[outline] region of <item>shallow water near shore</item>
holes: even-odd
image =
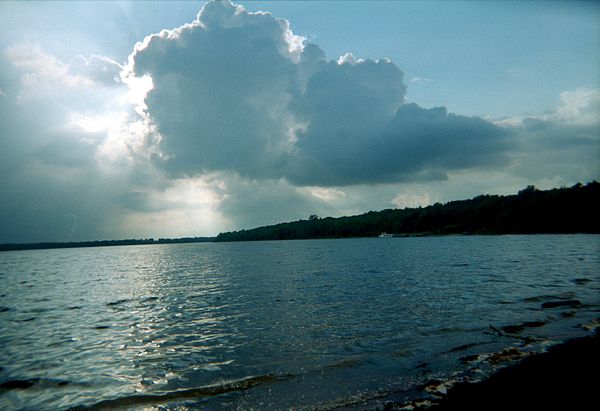
[[[590,333],[582,326],[600,316],[600,235],[520,235],[287,241],[273,242],[180,244],[2,252],[0,258],[0,408],[51,410],[83,407],[141,409],[307,409],[376,407],[390,397],[396,401],[431,379],[443,379],[469,368],[467,359],[518,345],[521,351],[538,350],[550,344]],[[482,364],[476,372],[484,375],[494,367],[490,361],[488,370]]]

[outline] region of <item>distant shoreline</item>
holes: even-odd
[[[193,243],[206,242],[213,242],[216,237],[187,237],[171,239],[167,238],[153,239],[136,239],[114,240],[85,241],[81,242],[50,242],[28,243],[14,243],[0,244],[0,251],[15,251],[30,250],[53,249],[78,248],[106,247],[117,246],[140,245],[169,244]]]
[[[273,239],[257,240],[219,241],[214,237],[177,238],[171,239],[108,240],[77,242],[54,242],[32,243],[12,243],[0,244],[0,252],[7,251],[43,250],[54,249],[85,248],[107,247],[141,245],[180,244],[200,243],[237,242],[276,241],[309,240],[319,240],[373,238],[379,237],[355,236],[357,237],[326,237],[272,240]],[[519,235],[598,235],[599,233],[581,232],[535,233],[437,233],[404,233],[394,234],[387,238],[411,238],[436,237],[488,236]]]
[[[112,240],[73,242],[49,242],[0,244],[0,251],[113,246],[156,244],[282,240],[381,237],[414,237],[452,235],[501,235],[514,234],[519,235],[542,234],[600,234],[600,218],[597,211],[600,207],[600,183],[594,181],[585,185],[578,183],[571,187],[546,190],[539,190],[531,185],[513,195],[502,196],[494,195],[482,195],[468,200],[452,201],[445,204],[436,204],[425,207],[381,210],[377,212],[373,211],[354,216],[321,218],[313,214],[307,219],[237,231],[220,233],[215,237],[198,237]]]

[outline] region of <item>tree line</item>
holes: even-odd
[[[481,195],[468,200],[452,201],[445,204],[439,203],[425,207],[371,211],[360,215],[335,218],[331,217],[319,218],[312,214],[309,219],[219,234],[214,241],[243,241],[326,238],[367,237],[376,236],[384,232],[399,236],[463,234],[491,234],[600,233],[600,219],[596,210],[600,210],[600,183],[594,181],[585,185],[579,183],[573,186],[546,190],[539,190],[533,186],[529,186],[513,195]]]
[[[579,183],[571,187],[546,190],[539,190],[533,186],[528,186],[514,195],[481,195],[468,200],[452,201],[445,204],[439,203],[425,207],[372,211],[356,216],[320,218],[313,214],[308,219],[237,231],[221,233],[216,237],[192,237],[176,238],[108,240],[77,242],[46,242],[23,244],[0,244],[0,251],[63,248],[180,243],[304,239],[363,237],[373,237],[385,232],[397,236],[441,235],[454,234],[485,234],[600,233],[600,218],[597,211],[600,207],[600,183],[594,181],[585,185]]]

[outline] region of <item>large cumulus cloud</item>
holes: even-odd
[[[171,31],[165,31],[147,38],[132,57],[135,75],[151,75],[153,86],[146,99],[147,110],[162,136],[161,148],[165,156],[164,165],[168,170],[192,174],[212,170],[234,170],[250,176],[269,176],[280,167],[281,156],[290,149],[289,131],[291,120],[286,108],[295,79],[293,57],[299,51],[291,49],[286,35],[290,35],[285,22],[276,20],[267,14],[249,14],[226,2],[216,2],[205,5],[198,21]]]
[[[328,62],[319,47],[292,33],[287,22],[265,13],[250,13],[228,2],[211,2],[206,4],[193,23],[148,37],[138,46],[130,61],[131,75],[152,77],[153,85],[146,98],[147,113],[161,135],[160,149],[163,155],[159,166],[176,175],[196,175],[204,172],[224,170],[252,179],[285,179],[296,185],[346,185],[446,178],[446,170],[497,164],[507,159],[503,154],[512,145],[510,132],[485,120],[449,114],[443,108],[425,109],[405,102],[406,88],[401,70],[388,59],[362,60],[349,54]]]

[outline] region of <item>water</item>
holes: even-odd
[[[5,252],[0,255],[0,408],[49,410],[79,407],[142,409],[317,409],[374,407],[389,398],[407,397],[414,387],[431,378],[444,378],[467,368],[459,358],[523,343],[523,337],[532,337],[529,350],[588,333],[580,325],[597,318],[600,307],[600,236],[585,235],[553,236],[478,236],[181,244]],[[546,325],[524,330],[514,338],[494,332],[490,329],[526,321],[544,321]],[[544,301],[580,299],[581,307],[540,308]]]

